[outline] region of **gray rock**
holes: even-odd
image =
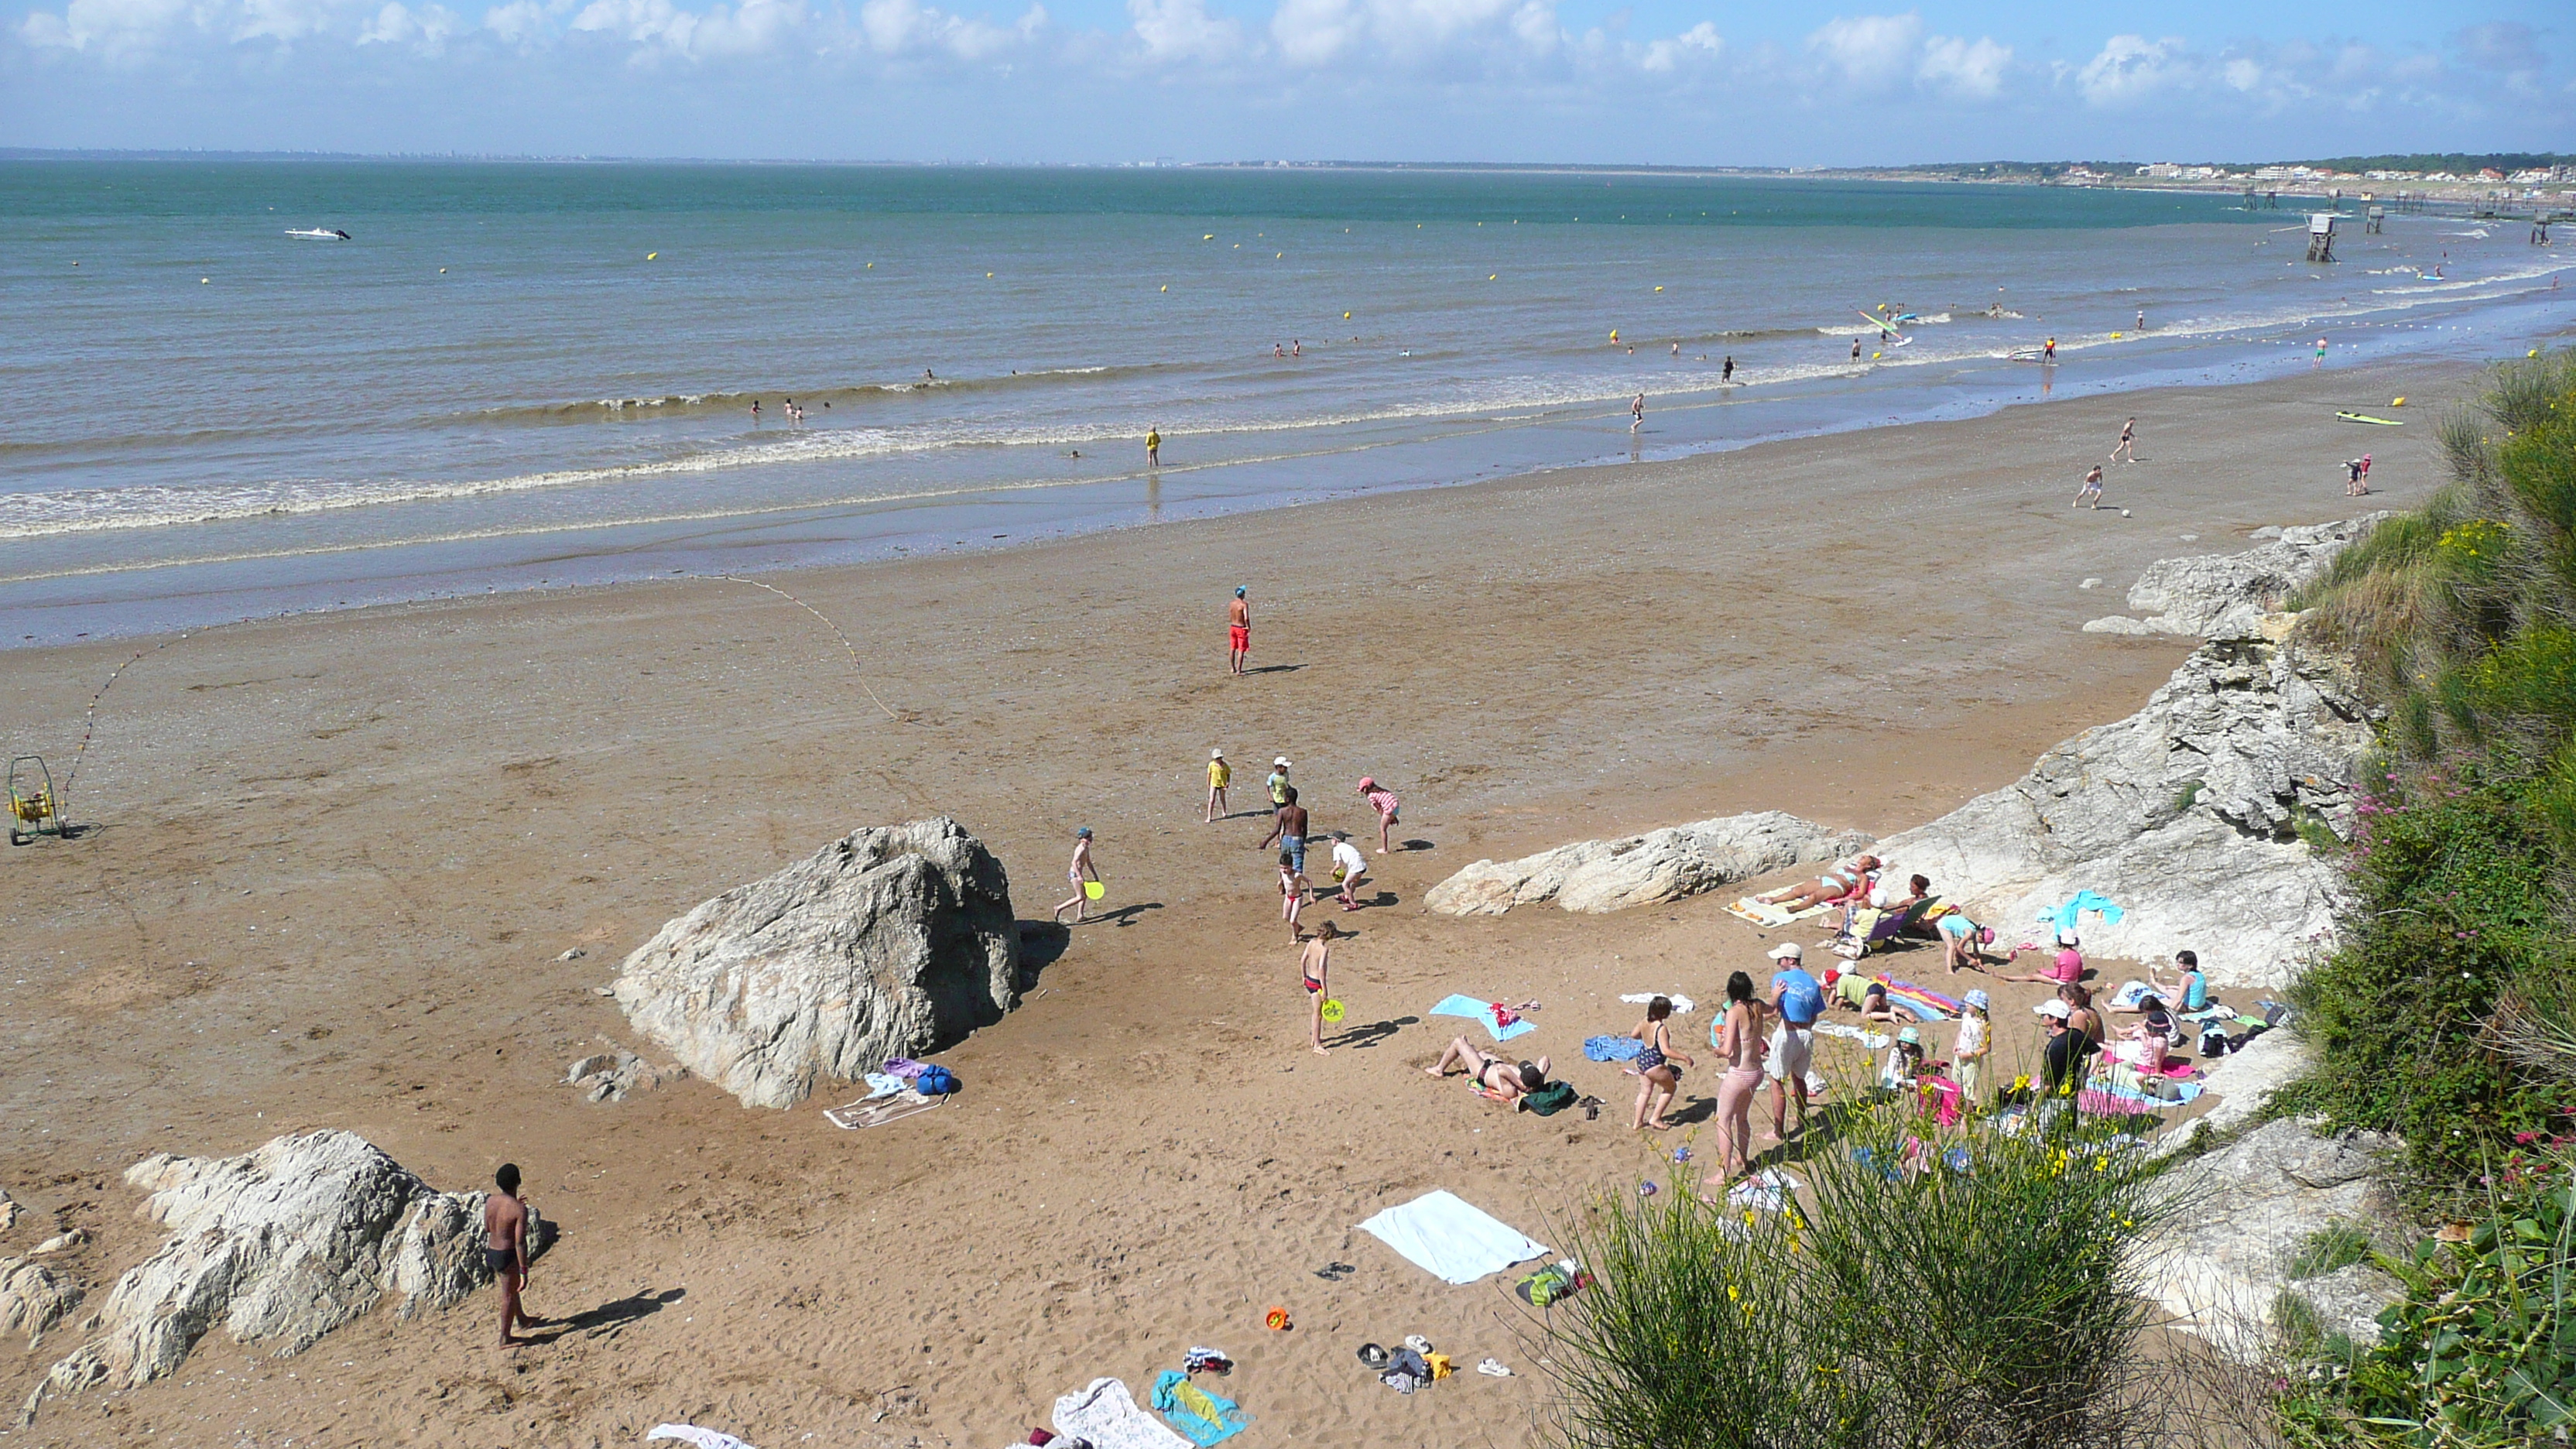
[[[2252,531],[2248,536],[2250,540],[2258,542],[2283,538],[2285,530],[2280,526],[2266,526]]]
[[[19,1258],[0,1259],[0,1331],[26,1331],[32,1351],[42,1335],[83,1299],[83,1289],[55,1274],[49,1267]]]
[[[440,1195],[361,1137],[339,1130],[280,1137],[241,1157],[196,1159],[155,1153],[126,1172],[128,1183],[151,1194],[141,1211],[173,1232],[157,1252],[119,1278],[98,1317],[99,1335],[53,1366],[47,1380],[56,1389],[73,1390],[101,1383],[130,1388],[175,1371],[201,1337],[220,1323],[240,1343],[276,1344],[279,1355],[292,1354],[374,1308],[389,1292],[403,1295],[402,1316],[452,1304],[484,1280],[479,1243],[482,1194]]]
[[[2288,1282],[2287,1290],[2304,1301],[2317,1318],[2322,1331],[2341,1334],[2356,1344],[2365,1347],[2376,1344],[2382,1335],[2376,1317],[2385,1308],[2404,1299],[2405,1289],[2397,1279],[2369,1263],[2357,1263],[2314,1278]]]
[[[721,1085],[748,1106],[789,1107],[805,1099],[822,1079],[854,1080],[891,1057],[921,1054],[998,1020],[1018,1002],[1018,939],[1004,869],[985,847],[950,819],[859,830],[763,880],[734,888],[670,922],[625,960],[614,992],[631,1024],[697,1074]]]
[[[72,1250],[85,1245],[90,1241],[90,1234],[84,1229],[76,1228],[44,1240],[31,1250],[31,1255],[44,1256]]]
[[[2240,1050],[2210,1063],[2204,1071],[2204,1092],[2215,1097],[2217,1104],[2193,1125],[2224,1136],[2253,1123],[2277,1092],[2306,1073],[2314,1053],[2292,1027],[2285,1026],[2262,1033]]]
[[[2101,587],[2104,580],[2098,577],[2087,577],[2080,582],[2078,588],[2084,590],[2091,590]]]
[[[1616,839],[1583,841],[1505,863],[1480,859],[1426,892],[1425,903],[1432,911],[1452,915],[1498,915],[1518,906],[1552,901],[1569,912],[1599,913],[1682,898],[1806,862],[1829,860],[1867,846],[1866,835],[1836,830],[1774,810],[1718,818]]]
[[[2163,1306],[2182,1326],[2241,1359],[2258,1360],[2272,1341],[2273,1307],[2283,1289],[2295,1287],[2287,1270],[2313,1234],[2335,1222],[2366,1224],[2392,1213],[2396,1206],[2371,1171],[2396,1145],[2395,1140],[2366,1132],[2319,1140],[2301,1123],[2285,1119],[2263,1125],[2222,1150],[2177,1166],[2167,1178],[2178,1204],[2141,1251],[2153,1260]],[[2332,1306],[2333,1326],[2366,1343],[2376,1330],[2366,1323],[2376,1305],[2355,1322],[2343,1295],[2360,1288],[2359,1275],[2335,1274],[2309,1282],[2327,1285],[2321,1294]],[[2302,1172],[2336,1179],[2323,1187],[2311,1185]]]
[[[2041,757],[2024,779],[1874,847],[1897,871],[1928,874],[1938,892],[2009,932],[2085,890],[2098,891],[2126,909],[2117,926],[2088,916],[2080,928],[2087,953],[2134,960],[2162,960],[2191,947],[2217,985],[2277,990],[2305,958],[2330,942],[2339,876],[2297,833],[2305,823],[2348,836],[2358,767],[2371,744],[2370,724],[2341,664],[2289,644],[2252,640],[2207,643],[2193,653],[2137,714],[2066,741]]]
[[[2141,621],[2125,616],[2114,615],[2088,621],[2081,626],[2082,632],[2099,634],[2138,635],[2151,635],[2162,632]]]
[[[20,1205],[4,1190],[0,1190],[0,1231],[6,1231],[14,1227],[21,1213]]]
[[[618,1048],[578,1059],[569,1066],[565,1083],[582,1088],[592,1103],[624,1100],[630,1093],[650,1089],[688,1074],[678,1066],[657,1067],[629,1050]]]
[[[2264,616],[2278,610],[2293,591],[2320,576],[2336,555],[2389,514],[2378,511],[2352,520],[2282,530],[2279,538],[2239,554],[2165,559],[2149,566],[2127,593],[2127,606],[2154,632],[2220,639],[2258,638]]]

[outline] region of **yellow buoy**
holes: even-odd
[[[647,254],[645,260],[650,261],[658,260],[658,250]]]
[[[2404,407],[2406,399],[2402,396],[2392,399],[2391,407]]]
[[[988,271],[985,275],[989,280],[994,276],[993,272]]]
[[[865,264],[865,269],[873,269],[874,264],[872,261]]]
[[[1658,284],[1653,290],[1658,293],[1664,292],[1665,288]]]
[[[1872,360],[1879,360],[1883,357],[1883,353],[1874,351],[1871,355]]]
[[[442,275],[447,274],[449,268],[441,267],[438,272]]]
[[[1275,259],[1284,259],[1284,252],[1275,253]]]
[[[1352,313],[1346,310],[1342,315],[1344,320],[1350,320]]]
[[[1202,239],[1203,241],[1212,240],[1214,239],[1214,234],[1205,234]]]
[[[1163,293],[1168,293],[1168,284],[1164,284],[1159,290]]]
[[[1488,282],[1498,280],[1498,273],[1496,274],[1489,274]]]
[[[2114,332],[2110,336],[2112,340],[2121,340],[2125,334]]]
[[[210,284],[210,277],[200,277],[201,285]],[[2533,355],[2536,355],[2536,349]]]

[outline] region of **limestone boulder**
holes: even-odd
[[[2305,1280],[2289,1276],[2302,1250],[2316,1233],[2338,1223],[2361,1229],[2391,1217],[2398,1208],[2379,1175],[2397,1140],[2369,1132],[2319,1137],[2295,1119],[2267,1123],[2219,1151],[2178,1165],[2167,1179],[2178,1206],[2143,1250],[2153,1258],[2163,1306],[2184,1327],[2240,1359],[2257,1360],[2266,1350],[2279,1296],[2286,1291],[2305,1300],[2325,1325],[2364,1344],[2376,1341],[2375,1314],[2400,1294],[2393,1280],[2363,1264]]]
[[[2126,597],[2129,610],[2143,619],[2116,616],[2086,623],[2087,632],[2188,635],[2214,639],[2258,638],[2265,617],[2280,610],[2294,591],[2321,576],[2336,556],[2389,514],[2382,511],[2338,522],[2273,530],[2274,538],[2242,553],[2163,559],[2145,569]]]
[[[770,876],[727,891],[670,922],[626,959],[612,991],[632,1026],[672,1054],[684,1068],[727,1089],[748,1106],[784,1108],[802,1101],[824,1080],[854,1080],[891,1057],[924,1054],[998,1020],[1018,1003],[1018,931],[1001,862],[953,820],[942,818],[856,831]]]
[[[1723,817],[1615,839],[1582,841],[1509,862],[1477,861],[1427,892],[1424,903],[1435,912],[1452,915],[1499,915],[1517,906],[1552,902],[1570,912],[1599,913],[1675,900],[1804,863],[1829,860],[1866,847],[1866,835],[1837,830],[1781,812],[1769,811]]]
[[[360,1136],[339,1130],[280,1137],[247,1154],[225,1158],[147,1157],[126,1172],[127,1183],[150,1194],[140,1211],[172,1231],[160,1250],[118,1278],[98,1315],[98,1335],[55,1366],[48,1377],[56,1388],[139,1385],[175,1371],[203,1335],[221,1325],[239,1343],[273,1345],[280,1356],[298,1352],[397,1294],[403,1315],[453,1304],[487,1279],[479,1251],[483,1194],[439,1194]]]
[[[2329,945],[2341,878],[2301,832],[2349,838],[2358,772],[2372,742],[2370,719],[2341,662],[2284,640],[2212,641],[2194,652],[2137,714],[2070,739],[2044,754],[2024,778],[1873,848],[1898,872],[1927,874],[1940,894],[2006,933],[2019,932],[2081,891],[2092,890],[2124,907],[2120,923],[2087,916],[2080,927],[2087,954],[2156,961],[2193,948],[2218,987],[2277,991],[2306,959]]]
[[[45,1333],[85,1297],[81,1288],[44,1265],[20,1258],[0,1258],[0,1331],[26,1331],[31,1350]]]

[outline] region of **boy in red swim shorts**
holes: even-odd
[[[1238,675],[1244,674],[1250,645],[1251,618],[1246,586],[1237,586],[1229,606],[1229,672]]]

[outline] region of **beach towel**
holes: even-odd
[[[1764,1170],[1735,1184],[1728,1192],[1727,1201],[1734,1208],[1777,1212],[1784,1206],[1790,1194],[1802,1188],[1804,1184],[1784,1171],[1774,1168]]]
[[[1248,1419],[1232,1401],[1198,1388],[1182,1370],[1167,1370],[1160,1373],[1150,1401],[1176,1429],[1200,1446],[1212,1446],[1240,1432],[1248,1425]]]
[[[1602,1035],[1587,1038],[1582,1048],[1587,1059],[1599,1062],[1619,1062],[1631,1060],[1642,1052],[1644,1044],[1633,1038]]]
[[[1873,978],[1886,988],[1891,1006],[1909,1013],[1919,1021],[1932,1022],[1946,1020],[1959,1014],[1962,1008],[1958,1000],[1918,985],[1881,974]]]
[[[1649,1004],[1659,994],[1671,1002],[1674,1013],[1687,1013],[1693,1010],[1695,1004],[1690,997],[1677,993],[1638,993],[1624,994],[1618,998],[1624,1003],[1643,1005]]]
[[[1153,1418],[1134,1402],[1124,1382],[1115,1378],[1101,1378],[1079,1391],[1058,1397],[1051,1420],[1056,1434],[1085,1439],[1098,1449],[1189,1449],[1192,1442]]]
[[[1411,1262],[1451,1284],[1465,1285],[1519,1262],[1546,1255],[1549,1249],[1470,1205],[1446,1190],[1438,1190],[1373,1216],[1359,1226]]]
[[[1819,1021],[1812,1029],[1818,1034],[1856,1041],[1871,1051],[1884,1050],[1892,1044],[1892,1038],[1884,1034],[1867,1030],[1842,1022]]]
[[[747,1442],[729,1434],[692,1425],[666,1423],[657,1426],[645,1435],[647,1442],[662,1440],[675,1440],[692,1446],[696,1449],[754,1449]]]
[[[1749,896],[1725,907],[1727,912],[1751,923],[1770,929],[1777,929],[1793,923],[1825,914],[1834,908],[1829,904],[1821,904],[1793,913],[1782,906],[1761,902]]]
[[[2052,910],[2042,912],[2040,919],[2051,924],[2059,931],[2076,929],[2081,912],[2088,910],[2098,912],[2107,924],[2117,925],[2123,920],[2125,912],[2119,905],[2091,890],[2084,890]]]
[[[1453,993],[1430,1009],[1430,1014],[1466,1017],[1480,1020],[1497,1042],[1510,1040],[1534,1029],[1534,1024],[1524,1019],[1515,1020],[1506,1026],[1498,1022],[1493,1002]]]

